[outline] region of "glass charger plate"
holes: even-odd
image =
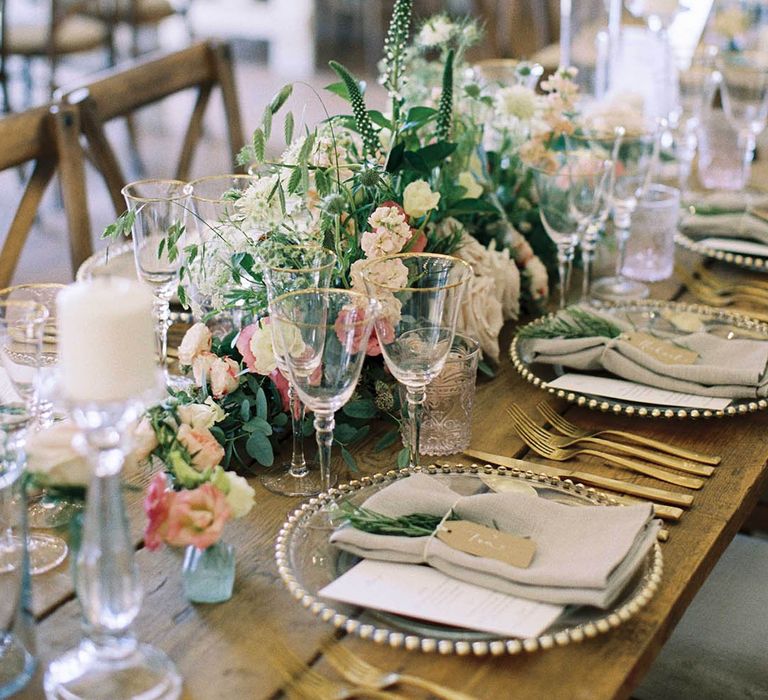
[[[709,258],[714,259],[748,269],[760,271],[768,271],[768,257],[738,253],[709,247],[691,238],[679,230],[675,236],[675,243],[681,247]]]
[[[553,387],[548,384],[569,370],[557,366],[534,363],[522,355],[519,346],[519,338],[517,334],[510,345],[510,354],[514,367],[533,385],[551,394],[594,410],[636,416],[658,418],[708,418],[745,414],[768,408],[768,399],[734,399],[729,406],[721,410],[688,408],[675,406],[628,402],[602,396],[580,393]],[[593,307],[605,311],[613,310],[617,313],[627,314],[639,330],[659,329],[668,332],[678,332],[682,335],[691,331],[678,330],[668,319],[670,314],[683,315],[687,323],[702,324],[709,330],[725,337],[743,337],[768,341],[768,324],[738,313],[700,305],[654,300],[642,300],[634,302],[595,302]],[[554,317],[554,312],[533,321],[525,327],[540,325],[546,323]]]
[[[349,605],[321,597],[318,593],[322,588],[357,563],[359,559],[332,546],[328,540],[331,529],[327,523],[328,510],[345,500],[359,504],[394,481],[407,477],[418,470],[402,469],[359,479],[332,489],[310,500],[291,514],[281,529],[276,542],[276,557],[279,573],[294,598],[322,620],[359,637],[390,646],[446,654],[501,655],[535,651],[582,641],[615,628],[638,612],[654,595],[660,582],[662,569],[661,549],[657,543],[611,609],[606,610],[585,606],[570,606],[542,636],[523,639],[501,637],[487,633],[436,624],[399,615]],[[617,502],[606,495],[581,485],[550,478],[539,474],[501,467],[429,466],[420,470],[443,480],[456,492],[467,495],[488,491],[488,476],[508,480],[510,487],[534,488],[538,496],[575,506],[592,504],[618,507]],[[494,488],[503,491],[495,481]]]
[[[133,253],[133,244],[129,241],[110,245],[106,248],[93,254],[82,263],[76,274],[77,281],[83,281],[94,277],[109,276],[121,277],[133,280],[137,279],[135,263]]]

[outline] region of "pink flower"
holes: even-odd
[[[179,362],[184,365],[188,366],[193,364],[193,360],[200,354],[210,350],[212,345],[212,335],[209,329],[202,323],[197,322],[185,334],[178,349]]]
[[[406,246],[404,250],[411,253],[420,253],[424,251],[428,242],[426,236],[423,231],[417,231]]]
[[[193,428],[185,423],[180,426],[176,436],[178,440],[186,449],[190,455],[193,467],[200,472],[216,467],[225,456],[225,450],[216,439],[208,428]]]
[[[231,512],[224,493],[210,483],[206,483],[195,489],[172,492],[169,497],[169,506],[163,536],[164,541],[169,545],[182,547],[192,545],[200,549],[207,548],[218,541]]]
[[[284,411],[290,411],[290,402],[288,390],[289,384],[288,380],[282,374],[279,369],[275,369],[269,376],[276,387],[281,399],[282,406]]]
[[[394,202],[385,202],[376,209],[368,218],[368,222],[372,230],[363,233],[360,240],[360,245],[368,258],[382,257],[400,252],[406,244],[412,237],[412,230],[408,223],[406,214],[400,206]]]
[[[395,335],[394,328],[390,321],[385,318],[380,318],[375,322],[376,332],[371,332],[366,351],[366,355],[371,356],[379,356],[382,352],[380,342],[382,342],[386,345],[394,341]]]
[[[355,354],[359,352],[364,342],[368,349],[370,337],[368,333],[370,330],[370,325],[365,322],[366,311],[351,305],[341,310],[338,315],[334,327],[337,337],[342,346],[349,347],[350,354]]]
[[[211,392],[214,398],[218,399],[236,390],[239,385],[239,364],[231,358],[227,357],[217,357],[211,364],[209,373]]]
[[[237,338],[236,347],[241,354],[244,362],[247,368],[250,372],[255,372],[254,368],[256,359],[250,347],[250,342],[252,337],[259,327],[258,322],[247,325],[242,328]]]
[[[145,531],[145,543],[148,549],[155,550],[159,548],[165,539],[171,492],[167,490],[167,481],[164,473],[157,473],[149,484],[144,502],[144,509],[148,519]]]

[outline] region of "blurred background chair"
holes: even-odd
[[[32,165],[31,174],[26,178],[19,202],[8,229],[0,254],[0,288],[8,286],[11,282],[44,194],[53,177],[58,173],[67,224],[70,255],[73,273],[92,252],[91,232],[85,193],[85,181],[82,152],[79,140],[79,123],[77,110],[72,107],[55,105],[40,107],[4,117],[0,121],[0,172],[28,164]]]
[[[188,180],[193,157],[202,135],[204,116],[215,88],[221,91],[229,146],[230,170],[234,172],[236,156],[244,144],[240,111],[230,53],[228,45],[212,41],[199,43],[174,53],[147,58],[123,67],[119,66],[94,78],[86,84],[71,86],[56,93],[58,99],[80,110],[81,128],[87,144],[87,153],[105,182],[116,213],[120,213],[126,209],[121,190],[127,181],[115,148],[111,142],[106,129],[108,123],[119,118],[131,117],[144,109],[180,92],[191,91],[194,95],[194,104],[187,124],[173,175],[178,179]],[[178,110],[173,111],[174,124],[185,122]]]
[[[31,106],[35,100],[34,61],[38,59],[47,64],[47,80],[44,100],[49,99],[56,86],[58,68],[62,57],[94,52],[98,50],[104,51],[104,65],[110,61],[112,37],[112,26],[110,22],[82,14],[97,0],[40,0],[34,4],[26,0],[0,0],[0,75],[5,112],[14,111],[8,94],[9,60],[15,57],[21,58],[21,74],[25,88],[24,101],[20,108]]]

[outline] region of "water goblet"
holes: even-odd
[[[48,316],[44,323],[39,369],[39,395],[35,416],[35,428],[39,430],[52,426],[54,419],[55,372],[58,362],[57,319],[56,298],[66,285],[51,283],[29,283],[6,288],[0,290],[0,300],[34,301],[40,304],[46,309]],[[53,528],[66,524],[81,508],[80,504],[62,497],[55,500],[48,500],[44,492],[39,492],[36,498],[29,503],[27,515],[30,528]]]
[[[330,460],[334,426],[334,413],[350,399],[358,382],[377,308],[377,303],[359,292],[341,289],[305,289],[277,297],[270,304],[273,340],[277,353],[284,357],[290,377],[302,402],[313,411],[320,468],[320,479],[323,490],[330,488],[336,479],[331,470]]]
[[[318,247],[290,246],[270,246],[267,240],[258,253],[258,261],[261,265],[263,278],[270,302],[289,292],[304,289],[329,287],[333,270],[336,263],[336,256],[332,251]],[[290,463],[264,472],[259,479],[269,491],[283,495],[315,495],[324,489],[321,473],[315,468],[316,464],[305,460],[302,429],[305,413],[304,406],[290,378],[286,357],[280,351],[280,343],[273,343],[278,369],[288,381],[288,392],[292,426],[292,451]]]
[[[612,166],[612,162],[595,156],[587,149],[557,154],[550,168],[531,168],[538,195],[540,217],[546,232],[557,248],[557,256],[560,281],[560,309],[565,308],[570,287],[572,265],[577,244],[582,244],[583,272],[582,301],[589,298],[591,283],[591,269],[596,241],[601,227],[608,215],[607,197]]]
[[[259,180],[257,176],[238,174],[223,174],[201,177],[190,182],[190,202],[193,219],[189,227],[188,244],[196,247],[195,255],[187,259],[187,278],[190,303],[196,320],[213,321],[212,331],[227,334],[237,321],[220,313],[227,304],[224,293],[232,278],[232,254],[251,251],[262,233],[249,230],[250,224],[237,203],[251,186]]]
[[[663,120],[654,131],[631,131],[618,125],[610,136],[603,132],[588,133],[581,137],[581,143],[587,144],[594,154],[612,161],[613,167],[607,194],[611,209],[617,243],[617,256],[614,275],[596,280],[592,285],[591,295],[597,298],[618,301],[646,298],[650,289],[642,282],[626,278],[623,273],[626,254],[626,246],[630,233],[632,215],[638,203],[650,184],[654,169],[658,161],[661,131],[664,125]]]
[[[155,325],[158,361],[169,385],[182,387],[185,382],[169,375],[167,365],[167,335],[170,324],[170,299],[178,285],[186,237],[186,224],[189,207],[190,188],[186,182],[169,179],[147,179],[130,183],[121,190],[129,211],[133,215],[132,230],[136,268],[138,277],[152,288],[154,297],[153,314]]]
[[[740,54],[735,58],[721,55],[717,62],[717,76],[724,113],[729,123],[738,133],[739,145],[743,152],[744,173],[743,182],[748,181],[755,150],[757,137],[763,132],[768,121],[768,65],[749,55]]]
[[[44,306],[34,301],[10,300],[0,300],[0,364],[9,381],[9,385],[0,402],[0,439],[2,443],[2,454],[3,470],[12,471],[25,461],[24,450],[27,430],[34,425],[38,401],[40,358],[42,353],[43,335],[48,313]],[[68,547],[62,538],[50,535],[36,533],[27,535],[27,545],[31,574],[41,574],[57,566],[67,557]],[[24,547],[23,541],[6,531],[0,534],[0,572],[5,565],[1,562],[11,556],[11,561],[18,558],[18,551]]]
[[[463,291],[472,274],[471,266],[460,259],[443,255],[420,253],[407,253],[374,259],[362,266],[360,273],[369,295],[377,300],[381,307],[375,326],[378,342],[387,367],[396,379],[406,387],[407,404],[409,464],[413,467],[419,467],[420,426],[422,409],[426,396],[426,387],[442,370],[452,345]]]

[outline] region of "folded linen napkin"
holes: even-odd
[[[693,240],[711,237],[717,237],[743,239],[749,239],[768,245],[768,223],[762,219],[745,212],[739,213],[707,214],[682,214],[678,228]]]
[[[407,563],[425,563],[457,579],[516,596],[557,604],[582,604],[608,608],[641,564],[656,539],[660,521],[652,520],[651,504],[622,507],[583,506],[576,507],[517,493],[482,494],[462,497],[440,481],[423,474],[414,474],[383,489],[365,501],[364,507],[393,518],[420,512],[440,517],[451,511],[462,519],[532,539],[537,545],[533,560],[529,568],[519,568],[496,560],[464,553],[433,537],[411,537],[370,534],[346,524],[330,536],[333,544],[360,557]]]
[[[566,339],[556,338],[552,339],[534,338],[521,340],[520,351],[529,361],[563,366],[586,371],[605,370],[619,378],[659,388],[703,396],[737,399],[759,398],[768,396],[768,341],[737,338],[726,339],[702,331],[674,337],[675,345],[690,349],[699,355],[693,364],[669,364],[660,361],[629,343],[623,335],[616,338],[598,337]],[[626,331],[632,326],[618,316],[603,316]],[[596,315],[604,315],[594,311],[589,311]]]
[[[695,208],[699,214],[716,214],[730,212],[734,213],[747,211],[752,208],[768,208],[768,194],[754,191],[738,191],[716,190],[708,192],[692,192],[685,199],[684,206]]]

